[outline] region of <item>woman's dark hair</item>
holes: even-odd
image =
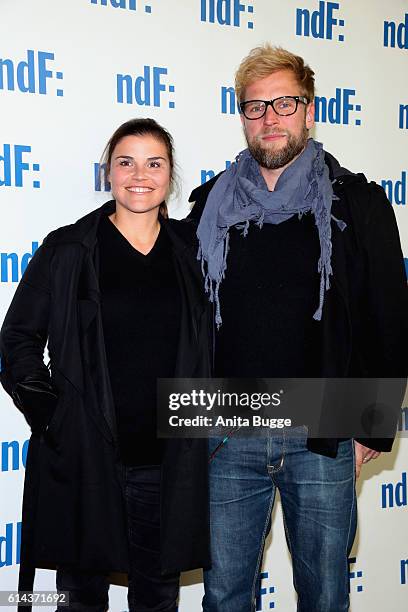
[[[109,140],[103,152],[101,162],[105,166],[107,174],[110,170],[111,160],[114,149],[122,139],[128,136],[143,136],[148,135],[152,136],[165,145],[170,165],[170,194],[176,186],[176,178],[174,154],[174,146],[173,139],[168,131],[153,119],[149,118],[136,118],[128,121],[121,125],[113,134]],[[165,201],[160,207],[160,212],[164,217],[168,217],[168,211]]]

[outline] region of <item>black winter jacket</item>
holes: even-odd
[[[368,183],[363,174],[354,174],[340,166],[334,157],[326,152],[326,159],[335,194],[340,199],[333,201],[332,214],[347,223],[347,229],[342,232],[336,224],[332,224],[332,263],[333,273],[330,290],[326,293],[321,324],[323,328],[322,362],[321,378],[396,379],[392,394],[397,398],[393,405],[392,413],[375,415],[383,420],[381,432],[387,431],[387,437],[355,438],[363,444],[378,451],[391,450],[404,393],[408,367],[406,352],[408,344],[408,290],[398,231],[393,210],[382,188],[374,182]],[[220,174],[192,191],[189,202],[195,203],[188,218],[198,224],[208,196]],[[317,453],[333,457],[337,454],[338,440],[333,438],[315,438],[308,438],[308,448]],[[322,421],[332,418],[329,404],[323,406]],[[368,385],[369,396],[376,392],[375,382]]]

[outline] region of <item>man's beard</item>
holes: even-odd
[[[287,143],[282,147],[274,150],[273,145],[270,147],[262,145],[261,137],[256,137],[249,141],[246,132],[245,134],[249,150],[256,161],[263,167],[269,169],[276,169],[284,167],[292,161],[297,156],[302,152],[306,145],[308,137],[308,129],[304,126],[301,134],[297,137],[292,134],[287,134]]]

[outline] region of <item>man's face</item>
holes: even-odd
[[[281,116],[276,114],[272,107],[268,106],[265,115],[259,119],[249,120],[241,114],[241,119],[249,150],[258,163],[263,167],[269,169],[283,168],[296,158],[305,148],[308,136],[308,130],[314,125],[314,104],[310,103],[306,106],[299,102],[297,110],[292,116]],[[280,70],[262,79],[255,81],[246,88],[244,101],[253,100],[272,100],[281,96],[290,96],[303,95],[292,71],[288,70]]]

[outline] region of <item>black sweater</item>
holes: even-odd
[[[220,304],[223,323],[216,337],[216,375],[220,377],[300,377],[319,376],[321,368],[321,323],[314,320],[313,315],[318,306],[320,275],[317,268],[320,251],[318,233],[312,215],[308,214],[299,219],[296,215],[280,225],[265,224],[261,229],[251,223],[247,237],[242,236],[242,231],[232,227],[225,277],[220,286]]]
[[[154,246],[146,256],[134,248],[105,215],[99,224],[98,237],[100,260],[100,286],[102,297],[102,314],[106,352],[116,414],[121,458],[126,465],[152,465],[161,463],[161,443],[156,438],[156,379],[160,377],[173,377],[178,344],[180,317],[180,297],[170,244],[165,232],[161,230]]]

